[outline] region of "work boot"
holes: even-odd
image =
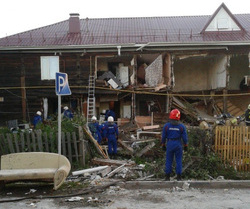
[[[113,154],[109,154],[109,158],[112,159],[113,159]]]
[[[181,174],[177,174],[177,181],[181,181],[182,179],[181,178]]]
[[[170,174],[166,174],[165,176],[165,180],[168,181],[170,181]]]

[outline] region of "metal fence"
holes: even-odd
[[[215,130],[215,150],[223,160],[224,162],[228,162],[238,171],[250,171],[250,127],[244,126],[217,126]]]

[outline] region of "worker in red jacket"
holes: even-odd
[[[186,127],[178,121],[180,121],[180,111],[177,109],[175,109],[171,111],[169,116],[170,122],[166,123],[163,128],[162,133],[162,146],[165,151],[166,149],[166,163],[165,168],[166,180],[170,181],[170,175],[172,171],[172,165],[174,156],[175,156],[176,162],[176,168],[177,180],[181,180],[182,169],[183,143],[184,145],[184,151],[187,151],[188,140],[187,136]]]

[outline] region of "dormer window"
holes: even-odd
[[[228,29],[229,27],[229,22],[228,18],[218,18],[217,26],[218,30],[224,29]]]
[[[225,5],[223,2],[221,5],[215,12],[208,21],[207,23],[201,32],[202,33],[209,32],[228,31],[240,31],[244,30],[243,28],[235,17],[229,10]]]

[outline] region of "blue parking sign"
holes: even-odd
[[[68,83],[68,75],[66,73],[62,73],[56,72],[56,78],[55,82],[56,86],[55,84],[56,90],[56,95],[71,95],[71,91]]]

